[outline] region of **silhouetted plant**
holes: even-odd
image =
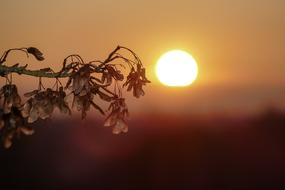
[[[64,60],[60,71],[55,72],[50,68],[45,68],[37,70],[31,70],[27,69],[27,65],[21,66],[19,63],[12,66],[5,65],[6,59],[11,51],[23,51],[27,56],[32,55],[39,61],[44,61],[43,53],[35,47],[8,49],[2,56],[0,60],[0,76],[6,78],[6,84],[0,89],[0,134],[5,148],[11,147],[13,138],[22,134],[31,135],[35,132],[31,124],[40,119],[46,119],[51,117],[56,107],[61,113],[71,115],[71,108],[75,107],[81,114],[83,120],[92,106],[94,108],[104,115],[105,113],[101,107],[93,100],[97,96],[101,101],[111,102],[108,110],[109,114],[105,120],[104,126],[113,128],[113,133],[117,134],[128,131],[128,127],[125,119],[128,115],[128,109],[122,94],[122,89],[127,86],[127,91],[133,91],[133,95],[137,98],[144,95],[143,86],[150,82],[146,77],[144,68],[138,56],[131,50],[125,47],[117,46],[104,61],[95,61],[85,62],[80,55],[75,54],[67,56]],[[38,88],[30,92],[25,93],[24,97],[29,98],[24,102],[18,93],[17,86],[13,83],[12,78],[13,72],[22,75],[27,75],[40,78]],[[56,84],[51,88],[44,88],[41,78],[53,78]],[[131,58],[122,55],[120,51],[127,51],[131,56]],[[129,74],[125,77],[122,70],[129,67]],[[61,84],[60,78],[68,78],[66,85]],[[67,96],[73,96],[73,100],[70,107]],[[124,84],[120,86],[120,81],[125,81]]]

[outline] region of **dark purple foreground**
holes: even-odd
[[[51,121],[38,123],[36,134],[30,137],[24,137],[15,143],[11,150],[0,149],[0,189],[112,189],[121,190],[132,189],[136,190],[143,189],[173,189],[177,190],[186,189],[229,189],[233,190],[260,189],[285,189],[285,115],[274,111],[269,111],[259,116],[243,119],[232,119],[224,117],[208,118],[163,116],[150,116],[137,119],[133,118],[130,124],[130,129],[129,133],[117,136],[111,134],[111,130],[100,126],[103,122],[89,119],[82,122],[73,120],[61,121]]]

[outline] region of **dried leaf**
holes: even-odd
[[[27,51],[30,55],[31,54],[39,61],[43,61],[44,60],[43,53],[38,49],[34,47],[29,47],[28,49],[27,47]]]

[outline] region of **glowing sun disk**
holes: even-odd
[[[184,51],[180,50],[173,50],[168,52],[167,52],[160,57],[156,65],[156,74],[160,82],[167,86],[181,86],[179,87],[187,86],[193,83],[197,77],[198,73],[198,67],[196,62],[194,58],[188,53]]]

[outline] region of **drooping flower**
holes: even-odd
[[[66,100],[66,93],[64,91],[63,87],[61,87],[60,86],[59,91],[54,91],[54,95],[55,97],[54,102],[54,106],[58,108],[60,111],[62,113],[71,115],[71,111]]]
[[[107,101],[111,101],[112,97],[100,91],[100,86],[97,82],[101,82],[100,80],[90,75],[93,71],[94,73],[94,69],[91,64],[87,64],[83,66],[77,71],[73,72],[66,86],[66,88],[70,89],[73,95],[73,100],[72,107],[76,107],[77,111],[81,111],[82,120],[86,117],[87,113],[88,110],[89,112],[91,105],[101,113],[104,114],[104,112],[93,100],[95,96],[96,95],[97,95],[103,100]]]
[[[89,64],[87,64],[83,66],[77,71],[73,72],[67,83],[66,88],[69,88],[75,96],[76,95],[83,96],[90,92],[90,87],[92,86],[90,82],[92,69]]]
[[[150,83],[150,81],[146,78],[145,73],[145,69],[140,66],[142,65],[138,64],[137,65],[137,69],[136,71],[133,67],[131,70],[128,76],[126,81],[123,85],[124,87],[127,86],[127,91],[129,91],[133,90],[133,95],[137,98],[141,97],[139,96],[144,96],[145,92],[144,94],[143,88],[142,90],[143,85],[146,85],[146,83]]]
[[[120,71],[115,69],[113,65],[106,65],[105,68],[108,72],[109,75],[116,80],[122,81],[124,78],[123,73],[122,75]]]
[[[74,95],[74,97],[72,107],[76,106],[77,111],[81,111],[81,114],[83,120],[86,116],[88,111],[90,110],[91,102],[93,99],[94,95],[90,93],[87,94],[83,95],[84,96]]]
[[[104,123],[104,126],[107,127],[113,127],[113,131],[112,129],[113,134],[120,134],[121,132],[125,133],[128,132],[128,127],[126,122],[125,119],[128,115],[128,109],[124,98],[117,98],[110,104],[109,109],[111,111]]]
[[[83,119],[86,117],[87,113],[87,111],[89,111],[91,106],[92,106],[96,109],[102,114],[104,115],[105,114],[101,107],[96,104],[93,100],[94,98],[94,94],[90,92],[85,95],[81,96],[77,95],[78,96],[74,95],[73,103],[72,106],[77,108],[77,111],[81,111],[82,120]]]
[[[18,108],[21,107],[21,99],[18,93],[16,85],[10,84],[6,84],[8,85],[4,85],[0,90],[0,100],[2,97],[4,98],[3,103],[3,109],[5,114],[11,112],[11,109],[13,106]]]
[[[109,85],[111,84],[113,79],[117,81],[122,81],[124,78],[124,76],[119,69],[118,71],[114,65],[107,65],[103,68],[102,73],[102,74],[100,82],[103,84],[109,84]]]

